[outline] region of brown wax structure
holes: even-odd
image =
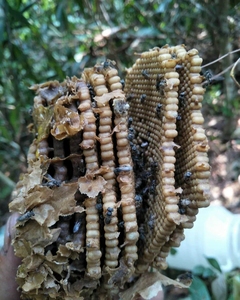
[[[209,184],[210,168],[207,155],[208,145],[203,126],[204,121],[201,111],[204,90],[202,86],[203,78],[200,74],[202,61],[196,49],[187,51],[184,45],[173,47],[167,45],[161,48],[155,48],[141,54],[134,65],[127,72],[124,89],[114,63],[109,60],[84,70],[81,78],[68,78],[63,82],[54,81],[38,84],[32,87],[35,92],[32,129],[35,133],[35,138],[29,149],[28,160],[28,173],[24,174],[17,185],[14,199],[10,204],[10,210],[19,212],[20,216],[16,226],[16,235],[13,243],[16,255],[22,258],[22,264],[18,267],[17,280],[24,299],[115,299],[120,292],[132,286],[140,276],[151,268],[158,269],[166,269],[167,265],[165,260],[171,248],[179,246],[184,237],[184,229],[193,227],[199,208],[209,206]]]

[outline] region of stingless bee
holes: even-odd
[[[156,83],[156,87],[157,91],[159,91],[162,97],[164,94],[164,89],[167,83],[166,79],[164,79],[164,75],[162,74],[157,74]]]
[[[159,103],[158,103],[156,107],[156,114],[158,118],[160,118],[161,110],[161,109],[163,105]]]
[[[112,215],[114,209],[110,207],[108,207],[107,210],[105,218],[105,224],[110,224],[111,223]]]
[[[175,67],[176,72],[178,72],[182,70],[183,68],[183,66],[179,64],[178,63]]]
[[[150,78],[150,76],[148,72],[146,72],[148,71],[144,69],[143,71],[142,69],[142,74],[144,78],[149,80]]]
[[[121,172],[128,172],[132,171],[132,167],[130,166],[120,166],[122,167],[118,167],[114,169],[115,176],[116,175],[117,175]]]
[[[179,213],[182,215],[186,213],[187,209],[187,207],[191,204],[191,200],[190,200],[186,198],[187,199],[180,199],[178,205],[179,209]]]
[[[190,179],[192,175],[193,174],[189,171],[188,171],[184,173],[184,181],[187,183]]]
[[[114,61],[112,61],[108,59],[104,62],[103,63],[103,67],[104,69],[111,68],[115,68],[116,62]]]
[[[32,218],[35,214],[33,211],[28,211],[22,215],[18,217],[17,221],[20,222],[28,221],[28,220]]]
[[[151,231],[152,230],[154,229],[155,217],[154,215],[150,214],[150,219],[149,217],[148,225]]]
[[[81,222],[82,223],[80,219],[76,221],[73,228],[73,233],[77,233],[79,230],[81,226]]]
[[[135,137],[135,132],[133,128],[131,127],[129,128],[128,139],[129,141],[133,141],[133,140]]]
[[[122,85],[122,90],[124,90],[125,86],[125,80],[123,79],[121,79],[120,82]]]
[[[50,174],[45,174],[44,179],[47,181],[41,184],[43,185],[41,186],[45,186],[50,188],[55,187],[59,187],[61,185],[61,181],[59,180],[54,179]]]
[[[131,93],[131,94],[126,95],[126,101],[130,101],[134,98],[134,94]]]
[[[181,108],[186,106],[186,102],[185,104],[186,100],[186,92],[181,92],[179,95],[179,107]]]
[[[142,94],[140,97],[140,100],[142,104],[143,104],[146,99],[146,94]]]

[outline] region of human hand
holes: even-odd
[[[14,254],[13,246],[11,244],[12,239],[14,235],[14,228],[17,219],[20,215],[16,214],[11,215],[8,220],[6,225],[4,239],[4,245],[0,252],[0,300],[16,300],[20,299],[20,294],[17,290],[18,285],[15,280],[16,275],[18,266],[21,262],[20,258],[16,257]]]

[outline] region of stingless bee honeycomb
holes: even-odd
[[[198,55],[197,49],[193,49],[187,52],[184,46],[170,47],[166,46],[160,49],[156,48],[142,54],[135,64],[127,73],[125,87],[126,96],[129,100],[130,108],[129,113],[133,119],[130,128],[133,133],[130,142],[136,177],[136,199],[141,199],[138,203],[138,225],[140,230],[139,249],[139,259],[136,264],[136,271],[140,273],[146,271],[149,265],[159,267],[163,269],[167,267],[165,260],[171,248],[179,246],[184,237],[183,228],[191,228],[199,208],[208,206],[210,168],[207,155],[208,145],[204,130],[202,126],[204,121],[200,110],[204,92],[201,84],[203,79],[200,75],[202,59]]]
[[[28,159],[28,173],[23,175],[17,186],[15,199],[10,203],[10,210],[19,212],[20,216],[16,226],[16,235],[13,243],[16,255],[22,258],[22,264],[18,267],[17,280],[24,299],[116,299],[121,291],[131,286],[141,274],[147,272],[149,267],[164,270],[167,266],[165,260],[171,248],[179,246],[184,237],[184,228],[192,228],[199,208],[208,206],[210,168],[207,155],[208,145],[203,126],[203,118],[200,110],[204,92],[202,85],[203,78],[199,75],[202,61],[195,49],[187,51],[184,46],[171,47],[167,45],[143,53],[127,73],[124,87],[113,62],[109,61],[84,70],[80,80],[76,77],[68,78],[62,83],[53,81],[31,87],[35,92],[32,129],[35,133],[35,138],[29,150]]]

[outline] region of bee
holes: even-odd
[[[81,247],[85,247],[86,233],[86,216],[85,212],[83,213],[82,213],[75,218],[76,221],[75,222],[72,230],[73,234],[74,235],[70,235],[70,240],[77,244],[83,246]],[[64,240],[65,235],[68,236],[68,227],[63,227],[63,242]],[[69,223],[68,221],[67,223]],[[62,226],[61,227],[62,229]]]
[[[115,68],[115,63],[116,65],[115,61],[112,61],[108,59],[104,62],[103,63],[103,67],[104,69],[111,68]]]
[[[163,105],[159,103],[158,103],[156,107],[156,114],[158,118],[160,118],[161,110],[161,109]]]
[[[97,108],[97,104],[96,101],[92,101],[91,106],[93,108]],[[98,118],[100,118],[96,116],[100,115],[98,113],[94,113],[95,117]]]
[[[103,207],[102,203],[97,203],[95,206],[95,207],[99,213],[101,213],[103,208]]]
[[[114,169],[115,176],[116,175],[117,175],[121,172],[128,172],[132,171],[132,167],[130,166],[120,166],[122,167],[118,167]]]
[[[64,244],[72,239],[70,229],[70,221],[72,217],[73,216],[67,216],[61,217],[60,215],[59,220],[57,223],[57,227],[61,229],[61,230],[56,242],[58,243],[56,244]],[[78,226],[79,225],[75,226],[78,227]],[[80,228],[79,226],[78,230]]]
[[[144,78],[149,80],[150,79],[150,75],[148,74],[147,70],[143,69],[145,70],[142,70],[142,74]]]
[[[163,97],[164,93],[164,89],[166,85],[167,82],[166,81],[164,78],[164,75],[162,74],[158,74],[156,80],[156,86],[157,92],[158,90]]]
[[[180,199],[179,204],[180,205],[184,207],[187,207],[191,204],[191,200],[187,199]]]
[[[135,201],[142,203],[140,202],[142,202],[142,198],[141,195],[136,195],[135,197]]]
[[[187,182],[189,181],[192,175],[193,174],[189,171],[187,171],[186,173],[185,171],[184,177],[184,181]]]
[[[121,229],[125,228],[124,227],[124,221],[120,221],[118,224],[118,228]]]
[[[140,97],[140,100],[142,104],[143,104],[146,98],[146,94],[142,94]]]
[[[114,209],[110,207],[108,207],[107,210],[105,220],[105,224],[110,224],[112,218],[112,214]]]
[[[87,85],[90,95],[92,101],[94,101],[95,93],[93,88],[91,84],[89,83],[87,83]]]
[[[151,170],[153,177],[155,175],[158,168],[158,163],[155,161],[153,161],[150,165]]]
[[[188,199],[180,199],[179,204],[178,202],[179,212],[181,215],[186,214],[187,210],[187,208],[191,203],[192,202]]]
[[[154,215],[150,214],[150,219],[149,217],[148,225],[151,231],[152,230],[154,229],[155,217]]]
[[[178,202],[179,209],[179,213],[182,215],[186,213],[187,209],[187,207],[191,204],[191,200],[187,199],[180,199],[179,204]]]
[[[133,118],[131,117],[129,117],[128,120],[128,127],[130,127],[131,126],[133,122]]]
[[[100,214],[102,213],[103,206],[102,203],[102,197],[100,192],[97,197],[97,202],[95,206],[95,207]]]
[[[151,194],[155,195],[156,189],[156,184],[157,186],[156,181],[154,178],[151,182],[151,184],[149,190],[150,194]]]
[[[45,180],[47,180],[46,182],[42,183],[42,186],[45,186],[51,188],[57,186],[55,187],[59,187],[61,185],[61,181],[59,180],[54,179],[50,174],[46,174],[44,177]]]
[[[181,274],[177,277],[176,281],[180,282],[188,286],[190,286],[192,282],[193,278],[192,272],[188,272]]]
[[[130,101],[134,98],[134,94],[132,93],[127,95],[126,96],[126,101]]]
[[[152,177],[152,173],[149,171],[144,171],[142,175],[144,179],[148,179],[148,178]]]
[[[73,229],[73,233],[77,233],[79,230],[81,226],[81,220],[77,220],[74,225]]]
[[[131,150],[133,155],[139,156],[138,155],[140,154],[137,146],[133,144],[132,145]]]
[[[178,116],[176,118],[177,121],[180,121],[182,119],[180,114],[178,114]]]
[[[141,187],[142,183],[142,178],[141,177],[137,177],[135,180],[135,185],[136,189],[139,189]]]
[[[143,202],[142,196],[137,194],[135,196],[136,208],[142,207],[141,206]]]
[[[143,197],[148,196],[149,191],[149,187],[147,186],[145,186],[142,190],[142,195],[145,196]]]
[[[128,136],[128,140],[131,141],[135,138],[135,133],[134,129],[130,127],[129,130]]]
[[[80,173],[82,173],[84,175],[86,171],[85,162],[83,158],[80,158],[79,161],[78,169]]]
[[[22,215],[18,217],[17,221],[19,222],[23,222],[27,221],[32,218],[35,214],[33,211],[28,211]]]
[[[145,148],[148,147],[148,142],[142,142],[140,146],[141,148]]]
[[[32,105],[31,107],[27,109],[28,114],[29,114],[32,118],[33,114],[34,109]]]
[[[112,215],[112,213],[114,209],[115,208],[109,207],[107,209],[107,215]]]
[[[209,70],[207,70],[204,74],[205,79],[206,83],[205,81],[203,85],[205,87],[207,87],[213,83],[212,76],[213,78],[213,75],[211,71]]]
[[[121,79],[120,82],[122,85],[122,90],[124,90],[125,86],[125,80],[123,79]]]
[[[126,115],[129,108],[130,107],[128,103],[127,104],[124,100],[120,100],[116,102],[114,106],[114,109],[115,115],[122,116]]]
[[[182,207],[179,205],[179,209],[178,210],[179,214],[183,215],[186,214],[186,208]]]
[[[182,108],[180,107],[185,107],[186,106],[185,99],[186,101],[185,95],[186,97],[186,92],[181,92],[179,95],[179,107]]]
[[[146,238],[145,237],[145,231],[144,224],[141,224],[138,228],[139,236],[139,240],[143,242],[145,242]]]
[[[183,68],[183,66],[179,64],[178,63],[175,67],[176,72],[178,72],[182,70]]]

